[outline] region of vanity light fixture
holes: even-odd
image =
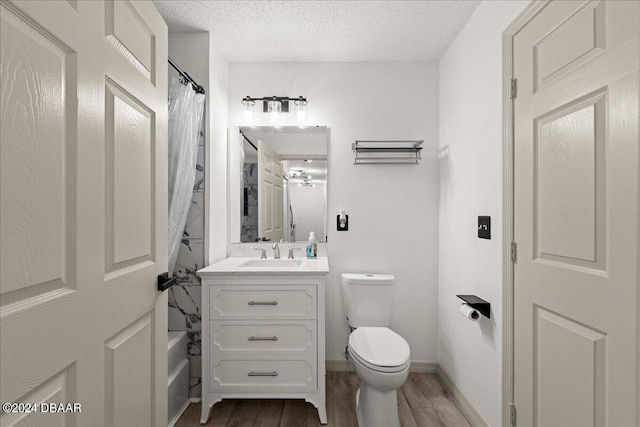
[[[311,188],[315,187],[315,185],[310,183],[307,179],[304,180],[297,185],[300,187],[311,187]]]
[[[299,122],[303,122],[306,116],[307,106],[308,103],[305,97],[301,96],[294,98],[283,96],[276,96],[255,98],[249,96],[245,96],[242,101],[244,115],[246,120],[251,120],[256,101],[263,101],[263,112],[271,114],[271,120],[275,123],[279,122],[280,114],[290,112],[289,103],[293,101],[295,114]]]
[[[292,170],[290,171],[291,175],[291,178],[298,179],[307,180],[312,178],[312,176],[301,170]]]

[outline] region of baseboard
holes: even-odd
[[[187,399],[182,407],[174,417],[173,419],[169,421],[168,426],[169,427],[173,427],[192,402],[190,399]]]
[[[412,362],[410,368],[410,373],[438,373],[438,362],[423,362],[419,361],[417,362]]]
[[[490,427],[489,423],[486,421],[475,407],[462,392],[441,369],[438,369],[437,374],[442,382],[458,405],[460,409],[473,427]]]
[[[351,362],[348,360],[326,360],[325,362],[326,366],[326,370],[332,372],[353,372],[353,368]]]
[[[334,372],[353,372],[351,361],[347,360],[326,360],[326,367],[327,371]],[[438,370],[438,364],[435,362],[412,362],[410,368],[410,372],[417,373],[436,373]]]

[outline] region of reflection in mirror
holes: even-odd
[[[327,152],[328,132],[326,126],[304,127],[244,127],[232,129],[229,153],[230,234],[230,243],[264,241],[302,242],[307,240],[313,230],[320,241],[326,241],[327,205]]]

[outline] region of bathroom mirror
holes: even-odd
[[[229,197],[230,243],[249,243],[261,241],[286,242],[304,242],[308,240],[310,231],[314,231],[319,242],[326,242],[327,218],[327,159],[328,129],[324,126],[299,127],[295,126],[272,127],[268,126],[252,127],[247,126],[231,128],[229,142]]]

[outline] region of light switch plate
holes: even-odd
[[[491,239],[491,216],[478,216],[478,238],[487,239]]]

